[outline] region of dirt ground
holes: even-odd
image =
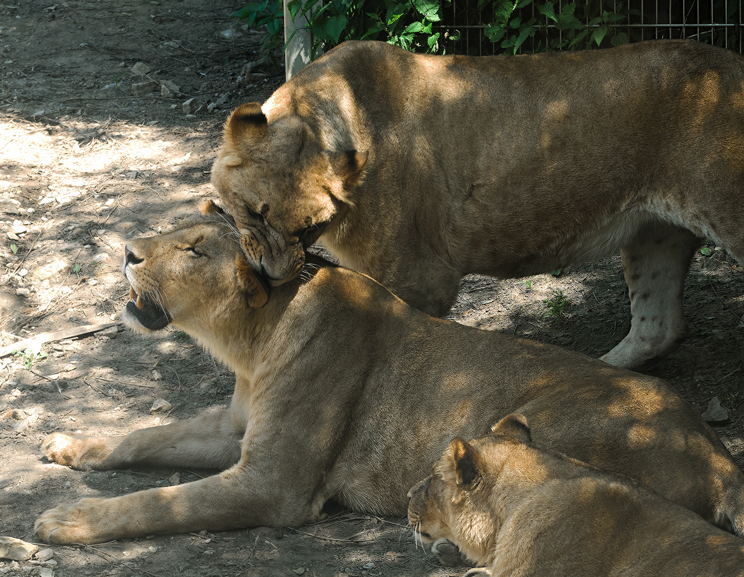
[[[245,101],[263,101],[283,80],[283,73],[262,62],[261,35],[229,19],[241,0],[77,1],[6,0],[0,9],[0,347],[40,333],[117,321],[127,299],[128,286],[119,271],[123,247],[129,238],[165,231],[213,193],[208,174],[228,111]],[[59,429],[112,436],[190,416],[229,399],[234,378],[182,333],[172,330],[148,339],[115,326],[94,335],[53,341],[40,350],[0,358],[0,534],[32,541],[33,520],[47,508],[86,496],[109,496],[199,478],[207,471],[144,470],[81,473],[44,461],[38,449],[44,436]],[[0,562],[0,575],[221,576],[376,576],[461,575],[465,568],[445,568],[415,546],[405,520],[339,512],[322,523],[297,530],[260,528],[243,531],[166,536],[81,547],[54,547],[51,562]],[[560,273],[505,282],[479,277],[467,277],[451,318],[466,324],[518,334],[600,356],[620,340],[629,328],[629,305],[618,257]],[[744,373],[744,275],[741,268],[710,243],[695,259],[688,281],[685,304],[692,335],[678,351],[649,372],[666,379],[702,413],[714,395],[733,412],[731,423],[716,429],[742,465],[744,459],[744,425],[740,392]],[[163,413],[150,410],[161,398],[171,405]]]

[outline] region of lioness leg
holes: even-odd
[[[638,368],[666,355],[675,350],[687,335],[687,326],[682,306],[684,283],[691,259],[701,241],[690,232],[673,225],[657,222],[653,222],[643,227],[631,243],[621,250],[625,278],[628,286],[632,318],[630,332],[618,345],[600,358],[609,364],[626,368]]]
[[[221,531],[261,525],[278,526],[294,526],[314,520],[310,515],[309,498],[297,494],[306,487],[295,488],[292,484],[282,483],[266,471],[259,471],[242,463],[220,474],[186,484],[147,490],[109,499],[85,498],[75,503],[62,505],[46,511],[37,519],[34,528],[37,537],[45,542],[61,544],[78,543],[91,543],[163,533],[175,533],[203,530]]]
[[[245,423],[229,408],[167,425],[137,430],[124,437],[101,438],[69,433],[54,433],[45,439],[42,446],[45,456],[51,461],[78,469],[87,470],[93,469],[104,470],[129,467],[135,464],[153,464],[173,466],[225,469],[238,461],[241,453],[240,442],[245,430]]]

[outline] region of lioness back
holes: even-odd
[[[463,274],[480,273],[504,278],[536,274],[621,252],[633,317],[629,335],[602,359],[615,366],[638,367],[672,352],[687,335],[681,296],[689,263],[702,237],[713,239],[744,264],[744,231],[741,226],[744,183],[744,109],[740,104],[744,58],[732,52],[691,41],[659,41],[589,52],[504,57],[418,56],[381,42],[352,42],[337,47],[280,87],[264,105],[248,104],[236,109],[226,126],[224,141],[212,172],[212,181],[237,220],[246,257],[278,285],[300,271],[304,248],[319,239],[346,266],[370,275],[408,303],[439,317],[452,306]]]

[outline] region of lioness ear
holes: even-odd
[[[326,152],[332,169],[335,175],[342,181],[344,188],[348,189],[353,187],[360,183],[362,176],[362,171],[368,159],[368,152],[361,152],[354,150],[339,152]]]
[[[226,124],[224,135],[225,140],[230,142],[233,146],[238,147],[245,141],[255,141],[263,137],[266,133],[268,124],[267,119],[258,103],[247,103],[242,105],[232,112]]]
[[[479,463],[480,457],[476,450],[470,444],[458,437],[456,437],[451,443],[452,452],[457,485],[467,488],[471,486],[479,479],[481,475]]]
[[[254,274],[252,268],[242,256],[238,255],[236,258],[236,265],[239,284],[245,293],[247,305],[253,308],[261,308],[267,303],[269,296],[268,291],[259,281]]]
[[[526,417],[521,414],[512,414],[508,415],[492,426],[491,430],[493,434],[503,435],[513,437],[522,442],[527,443],[531,443],[532,439],[530,430],[528,426]]]
[[[219,206],[211,200],[208,200],[200,205],[200,210],[202,214],[209,214],[218,213],[223,214],[224,210]]]

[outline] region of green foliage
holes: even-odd
[[[565,310],[569,303],[569,302],[562,290],[557,289],[552,292],[553,296],[543,301],[548,309],[545,317],[563,318],[565,314]]]
[[[373,39],[386,41],[412,51],[434,53],[450,53],[461,38],[457,23],[450,22],[451,0],[320,0],[289,0],[287,6],[292,20],[306,25],[314,35],[313,58],[319,49],[327,50],[345,40]],[[465,8],[470,20],[483,22],[484,36],[494,44],[494,52],[515,54],[522,51],[534,52],[562,49],[578,49],[605,44],[617,45],[629,42],[627,35],[620,32],[612,33],[610,26],[628,17],[623,3],[611,2],[612,11],[602,7],[609,2],[595,0],[565,3],[559,8],[555,1],[545,2],[525,0],[472,0],[473,9]],[[271,49],[282,45],[283,33],[282,21],[283,13],[282,3],[275,0],[248,3],[233,16],[245,20],[250,27],[265,27],[267,32],[263,47]],[[442,15],[447,9],[448,17]]]
[[[17,254],[18,250],[18,246],[12,243],[11,242],[10,248],[12,252],[14,255]]]
[[[566,2],[537,0],[471,0],[454,2],[450,0],[287,0],[287,6],[292,20],[310,29],[314,38],[311,57],[346,40],[373,39],[385,41],[412,51],[432,53],[478,53],[510,54],[616,46],[643,39],[643,28],[621,28],[630,22],[650,22],[662,17],[640,4],[642,12],[628,1],[591,0]],[[249,3],[235,13],[235,17],[246,20],[249,26],[266,28],[265,48],[280,47],[283,41],[282,4],[279,0],[263,0]],[[717,21],[735,22],[739,20],[740,3],[714,0],[713,12]],[[694,35],[700,40],[723,46],[729,34],[731,42],[737,33],[734,28],[710,31],[701,26],[703,30]],[[463,35],[465,21],[472,33]],[[479,39],[484,36],[486,40],[484,48]]]
[[[42,360],[47,358],[47,354],[43,349],[43,344],[34,342],[24,351],[12,351],[12,354],[23,358],[24,365],[26,369],[30,370],[34,360]]]

